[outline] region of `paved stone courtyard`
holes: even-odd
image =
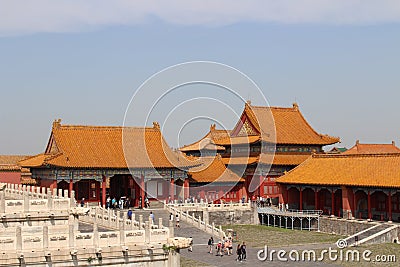
[[[276,262],[278,261],[270,262],[262,262],[257,259],[257,252],[261,249],[255,248],[247,247],[247,260],[242,262],[237,262],[235,250],[237,245],[237,243],[233,245],[234,249],[234,255],[230,256],[224,255],[223,257],[215,256],[215,249],[213,250],[214,254],[208,254],[207,242],[210,237],[210,235],[182,221],[180,223],[181,228],[175,228],[175,236],[192,237],[194,243],[193,248],[193,252],[189,252],[188,250],[181,250],[181,256],[199,262],[199,266],[267,266],[338,266],[339,264],[318,263],[286,262]],[[147,210],[135,210],[136,215],[143,214],[143,216],[149,216],[151,210],[155,215],[156,220],[161,217],[165,222],[169,220],[169,214],[167,211],[160,209],[151,209]],[[309,245],[290,247],[284,247],[284,249],[289,251],[292,249],[304,250],[309,249],[322,249],[329,246],[336,246],[333,244],[318,244],[316,245]],[[219,242],[215,237],[214,241]],[[280,249],[278,248],[270,248],[273,249]],[[204,262],[204,265],[200,264]]]

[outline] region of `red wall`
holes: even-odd
[[[21,183],[21,173],[19,172],[0,172],[0,182],[6,183],[10,183],[19,184]]]

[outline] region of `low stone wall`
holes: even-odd
[[[217,225],[223,225],[244,224],[258,224],[258,219],[256,222],[254,219],[254,211],[252,210],[235,210],[231,211],[207,211],[204,213],[208,213],[208,217],[210,222],[214,222]]]
[[[371,244],[392,243],[396,242],[397,243],[399,243],[400,235],[399,227],[395,227],[397,228],[391,230],[384,234],[378,236],[367,241],[369,242],[366,243]]]
[[[325,217],[321,217],[320,220],[320,231],[325,233],[329,233],[341,235],[346,236],[350,236],[367,229],[372,227],[377,224],[380,224],[377,222],[370,222],[354,220],[350,220],[339,218],[334,217],[334,218]]]
[[[57,267],[80,266],[119,266],[123,267],[128,266],[159,267],[171,267],[180,266],[180,254],[173,251],[165,251],[161,245],[155,245],[151,247],[152,248],[133,245],[130,245],[123,248],[119,247],[106,247],[99,249],[94,247],[73,251],[62,249],[51,251],[31,251],[22,253],[12,252],[5,254],[0,254],[0,266],[35,266],[42,267],[48,266]]]

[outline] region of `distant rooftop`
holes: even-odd
[[[359,154],[381,154],[396,153],[400,153],[400,149],[396,146],[394,141],[390,144],[361,144],[359,140],[357,140],[355,145],[342,154],[348,155]]]

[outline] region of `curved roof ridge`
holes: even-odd
[[[371,157],[400,157],[400,152],[398,153],[379,153],[367,154],[369,153],[361,154],[318,154],[314,154],[313,153],[312,158],[352,158]]]
[[[114,130],[133,129],[145,129],[152,130],[156,128],[149,126],[140,127],[136,126],[108,126],[90,125],[61,125],[59,129],[58,127],[56,130],[65,129],[88,129],[90,128],[94,130],[103,130],[107,129]]]

